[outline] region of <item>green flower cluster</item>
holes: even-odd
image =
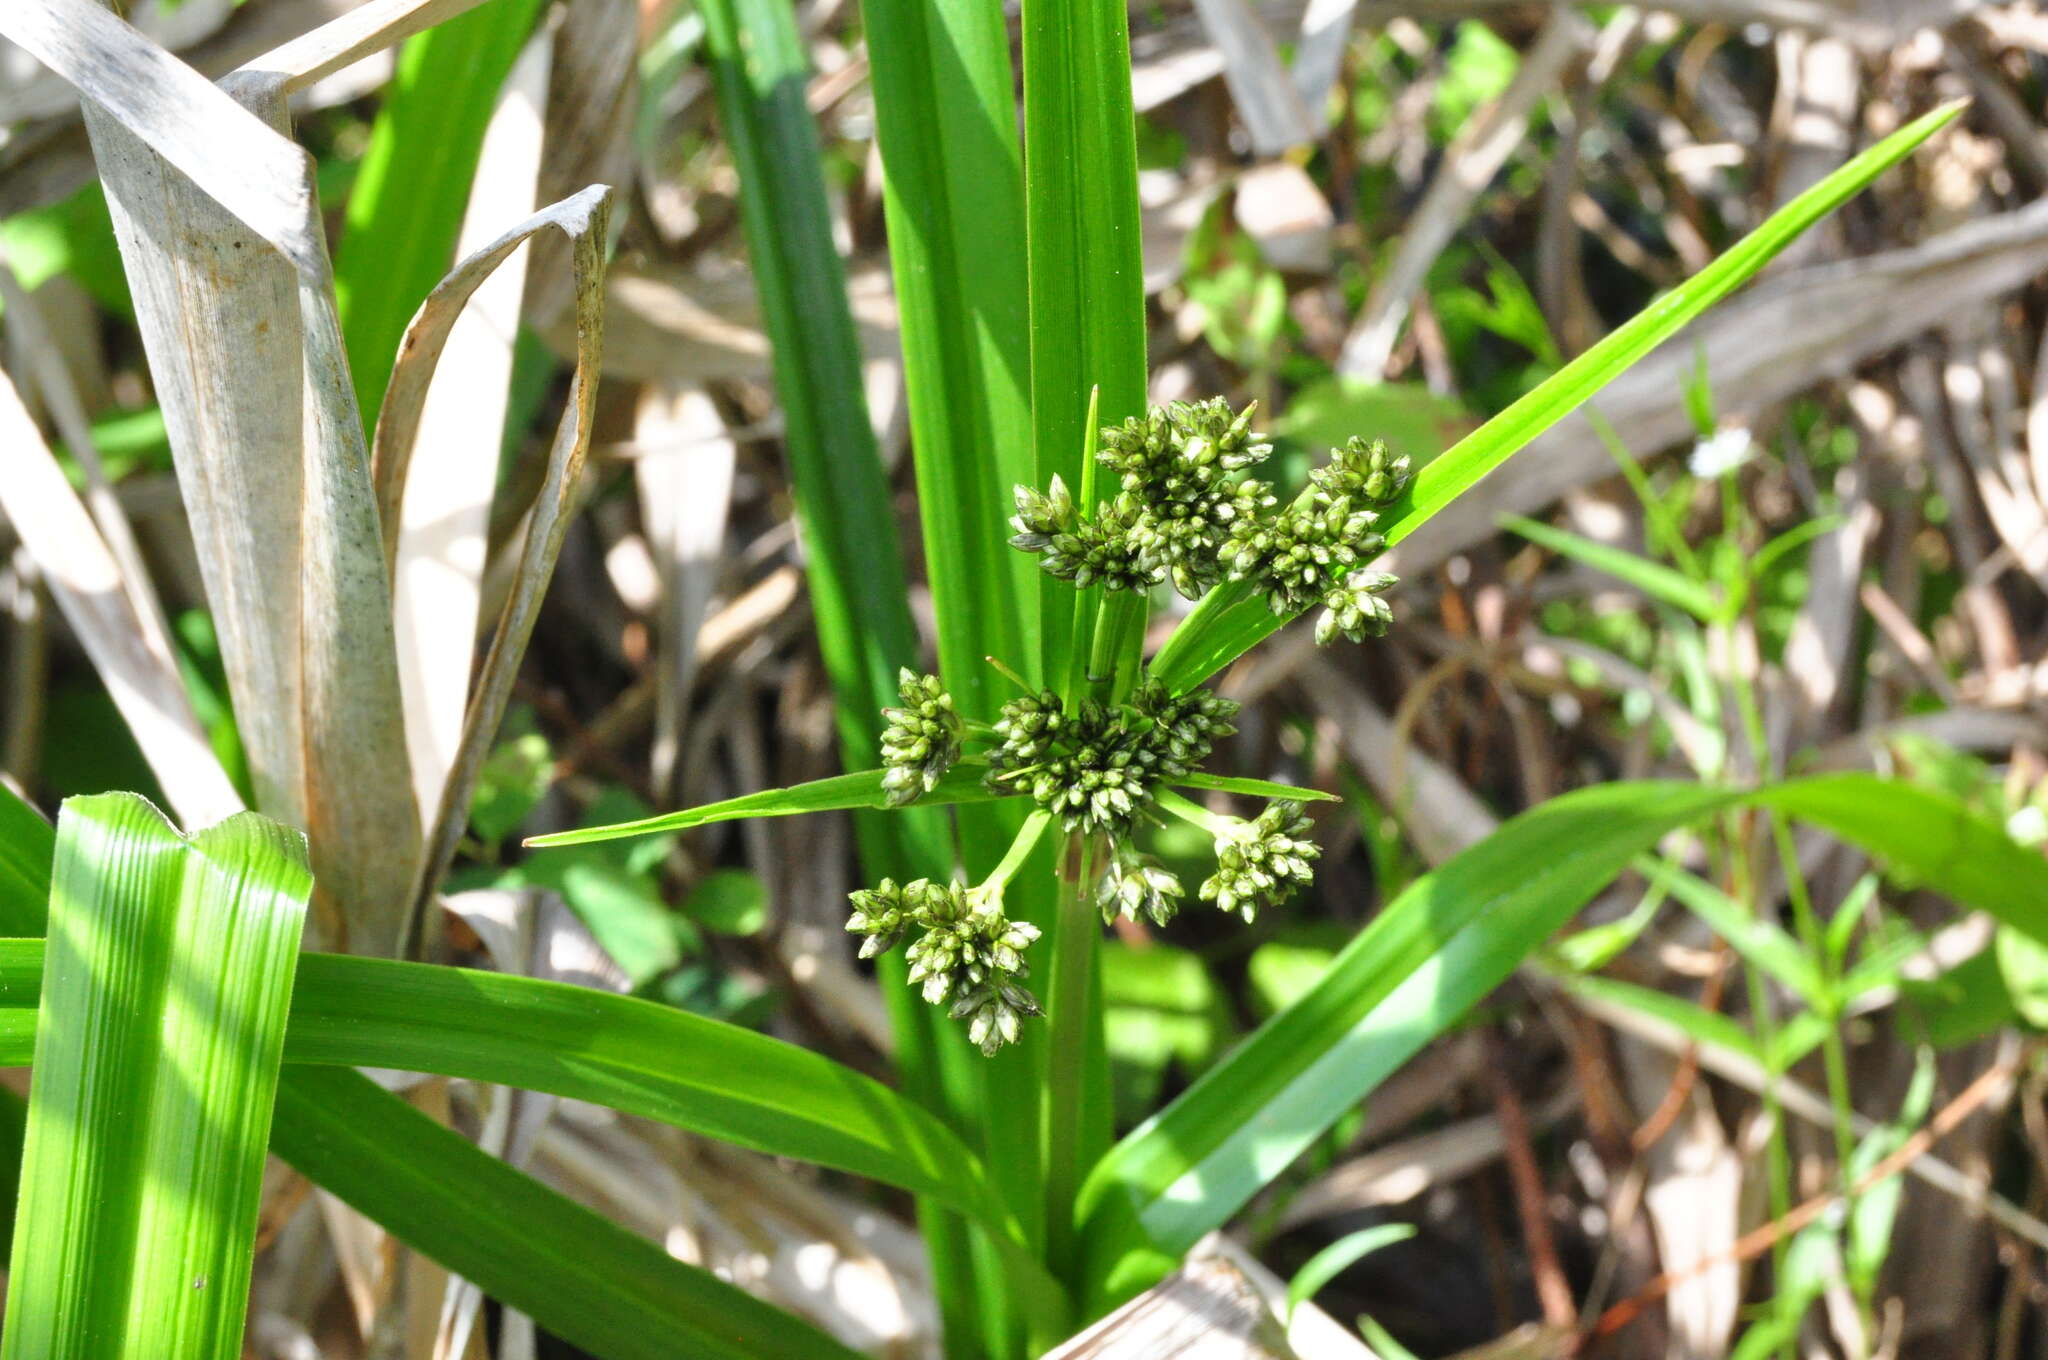
[[[1250,428],[1253,408],[1235,414],[1221,398],[1199,403],[1175,402],[1101,431],[1096,463],[1117,478],[1118,489],[1092,514],[1077,504],[1057,476],[1044,495],[1029,487],[1017,487],[1013,546],[1038,555],[1045,570],[1082,588],[1099,583],[1113,590],[1146,589],[1170,580],[1183,597],[1198,598],[1223,578],[1217,555],[1235,524],[1259,515],[1275,504],[1269,484],[1235,475],[1267,459],[1272,447]]]
[[[1297,886],[1305,886],[1313,879],[1312,862],[1321,852],[1310,838],[1312,823],[1299,802],[1285,800],[1273,802],[1254,820],[1231,819],[1215,840],[1218,869],[1200,886],[1200,896],[1227,912],[1236,912],[1249,924],[1260,909],[1282,902]]]
[[[999,893],[919,879],[900,886],[886,877],[877,888],[854,891],[847,930],[866,936],[859,952],[864,959],[888,950],[913,926],[924,933],[906,949],[910,981],[932,1005],[951,1000],[950,1017],[969,1020],[969,1039],[990,1055],[1017,1037],[1022,1019],[1040,1014],[1039,1002],[1018,981],[1029,974],[1023,952],[1041,933],[1032,924],[1008,920]]]
[[[1175,778],[1198,766],[1210,753],[1216,740],[1233,732],[1236,703],[1203,690],[1175,697],[1155,682],[1147,682],[1122,706],[1113,707],[1085,698],[1070,712],[1050,690],[1022,696],[1005,705],[994,729],[1000,743],[990,753],[989,787],[1000,793],[1023,792],[1060,820],[1064,830],[1123,836],[1160,781]]]
[[[1096,462],[1117,479],[1117,490],[1098,508],[1081,507],[1057,476],[1046,492],[1018,486],[1012,545],[1038,556],[1044,570],[1081,588],[1099,584],[1110,590],[1144,590],[1168,581],[1186,598],[1196,599],[1225,579],[1252,582],[1276,613],[1294,614],[1322,605],[1316,641],[1383,635],[1392,615],[1382,597],[1396,578],[1361,568],[1386,546],[1377,529],[1380,509],[1398,497],[1409,483],[1409,460],[1394,456],[1383,442],[1354,437],[1311,475],[1311,486],[1294,503],[1279,511],[1269,482],[1238,475],[1268,458],[1272,446],[1250,428],[1253,407],[1235,414],[1221,398],[1199,403],[1173,402],[1101,431]]]
[[[1386,546],[1377,529],[1379,509],[1400,495],[1409,482],[1409,460],[1393,456],[1383,442],[1354,437],[1312,474],[1310,488],[1281,514],[1237,525],[1219,553],[1230,579],[1255,581],[1275,614],[1298,614],[1320,603],[1326,609],[1315,631],[1319,645],[1341,634],[1353,640],[1383,635],[1392,615],[1381,595],[1397,581],[1386,573],[1360,570]]]
[[[885,727],[880,740],[885,800],[890,807],[903,807],[935,788],[940,778],[960,757],[963,726],[952,699],[935,675],[920,675],[904,667],[899,671],[899,693],[903,707],[883,709]]]

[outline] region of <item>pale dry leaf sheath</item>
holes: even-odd
[[[293,266],[144,142],[88,101],[84,110],[170,442],[183,499],[248,761],[256,806],[269,815],[305,827],[300,711],[298,506],[303,495],[300,395],[302,365]]]
[[[241,809],[242,805],[199,724],[161,631],[145,626],[122,579],[122,573],[9,380],[0,373],[0,505],[17,530],[182,821],[189,827],[206,826]]]
[[[415,34],[476,7],[483,0],[370,0],[320,27],[291,40],[244,64],[236,74],[267,77],[278,81],[286,93],[295,92]]]
[[[404,748],[388,592],[362,431],[342,353],[330,274],[305,155],[284,137],[284,93],[275,81],[241,80],[224,93],[108,16],[73,1],[54,10],[39,1],[0,20],[20,28],[24,13],[78,20],[48,45],[85,96],[84,111],[184,491],[260,808],[309,832],[319,884],[314,936],[321,945],[385,954],[394,946],[420,838]],[[295,189],[296,221],[248,184]]]
[[[485,569],[487,531],[510,397],[513,356],[525,290],[527,250],[522,247],[480,285],[454,325],[425,398],[415,442],[420,451],[401,490],[390,488],[400,510],[382,521],[391,556],[399,672],[415,796],[423,823],[432,816],[458,745],[469,692]],[[458,257],[488,246],[505,222],[522,220],[534,212],[544,132],[543,119],[555,36],[546,26],[531,39],[509,75],[485,135],[458,246]]]
[[[0,8],[0,33],[23,47],[78,88],[83,96],[185,173],[214,200],[308,274],[325,274],[325,254],[318,244],[312,160],[308,154],[236,103],[229,95],[93,0],[11,0]]]
[[[424,909],[464,830],[474,780],[499,726],[569,522],[588,449],[602,354],[603,272],[611,189],[595,184],[529,218],[459,264],[430,295],[407,330],[378,421],[375,464],[380,500],[389,508],[402,495],[429,383],[458,315],[475,289],[529,237],[551,227],[571,238],[576,297],[577,364],[550,452],[543,484],[529,515],[513,589],[505,604],[466,713],[462,737],[427,837],[425,852],[409,896],[407,940],[416,946],[434,924]]]

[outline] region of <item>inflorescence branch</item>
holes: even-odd
[[[1013,1041],[1040,1004],[1021,984],[1038,928],[1005,915],[1002,892],[1049,826],[1107,843],[1093,894],[1104,920],[1145,918],[1163,927],[1187,895],[1176,875],[1135,845],[1137,824],[1172,814],[1213,837],[1217,869],[1199,886],[1198,897],[1248,920],[1310,881],[1317,851],[1303,804],[1283,798],[1248,820],[1209,811],[1166,787],[1200,769],[1216,742],[1232,733],[1237,704],[1205,690],[1176,695],[1148,678],[1120,703],[1030,687],[999,665],[1025,692],[1005,704],[992,723],[961,716],[937,676],[900,672],[901,706],[886,709],[881,748],[885,802],[900,808],[933,791],[970,744],[984,746],[989,792],[1029,798],[1035,807],[1002,864],[980,885],[892,880],[853,893],[848,930],[863,936],[861,957],[873,957],[918,931],[907,951],[910,983],[969,1025],[969,1037],[988,1054]],[[1226,581],[1251,583],[1276,614],[1296,615],[1320,604],[1316,641],[1383,635],[1392,617],[1383,595],[1396,579],[1367,565],[1384,547],[1379,512],[1406,489],[1410,468],[1381,442],[1354,438],[1311,474],[1309,487],[1282,509],[1268,483],[1243,474],[1268,458],[1273,447],[1251,428],[1252,407],[1239,412],[1217,400],[1169,404],[1101,431],[1095,461],[1115,482],[1101,505],[1081,506],[1057,476],[1045,492],[1018,487],[1012,545],[1037,556],[1046,572],[1080,587],[1142,592],[1166,584],[1193,600]]]

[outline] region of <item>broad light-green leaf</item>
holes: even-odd
[[[50,891],[48,965],[42,985],[4,1341],[5,1360],[98,1360],[174,1356],[184,1360],[233,1360],[241,1351],[261,1181],[285,1025],[311,880],[302,837],[252,813],[239,814],[188,840],[136,794],[113,794],[69,799],[60,819]]]

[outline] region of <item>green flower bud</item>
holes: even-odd
[[[880,741],[885,797],[890,807],[905,806],[935,788],[941,777],[960,757],[963,726],[951,698],[935,676],[917,674],[904,667],[899,674],[899,693],[903,707],[883,709],[885,727]]]
[[[951,1016],[970,1019],[970,1037],[988,1054],[1017,1037],[1019,1018],[1039,1014],[1038,1003],[1015,981],[1029,974],[1024,953],[1040,935],[1036,926],[1007,919],[998,893],[968,890],[957,884],[934,885],[919,879],[914,922],[926,932],[907,949],[908,980],[931,1005],[952,1000]],[[913,894],[907,889],[901,895],[906,902]]]
[[[1382,593],[1398,582],[1398,577],[1382,572],[1365,571],[1352,574],[1345,582],[1326,591],[1323,600],[1325,608],[1316,626],[1315,638],[1318,645],[1325,645],[1340,634],[1354,641],[1384,636],[1391,623],[1392,612]]]
[[[1409,459],[1394,456],[1383,440],[1367,440],[1361,436],[1353,436],[1342,448],[1333,450],[1329,463],[1311,473],[1313,484],[1329,499],[1348,498],[1368,507],[1384,506],[1398,497],[1411,480]]]
[[[1232,820],[1234,824],[1215,840],[1218,869],[1200,886],[1200,896],[1226,911],[1238,913],[1247,923],[1253,920],[1260,909],[1282,902],[1296,887],[1313,881],[1312,863],[1321,851],[1308,837],[1313,827],[1299,802],[1284,800],[1271,803],[1255,821]]]
[[[1141,913],[1160,926],[1166,925],[1178,911],[1178,900],[1185,893],[1178,878],[1153,857],[1140,854],[1119,843],[1115,849],[1108,867],[1097,884],[1095,900],[1107,925],[1119,915],[1135,921]]]

